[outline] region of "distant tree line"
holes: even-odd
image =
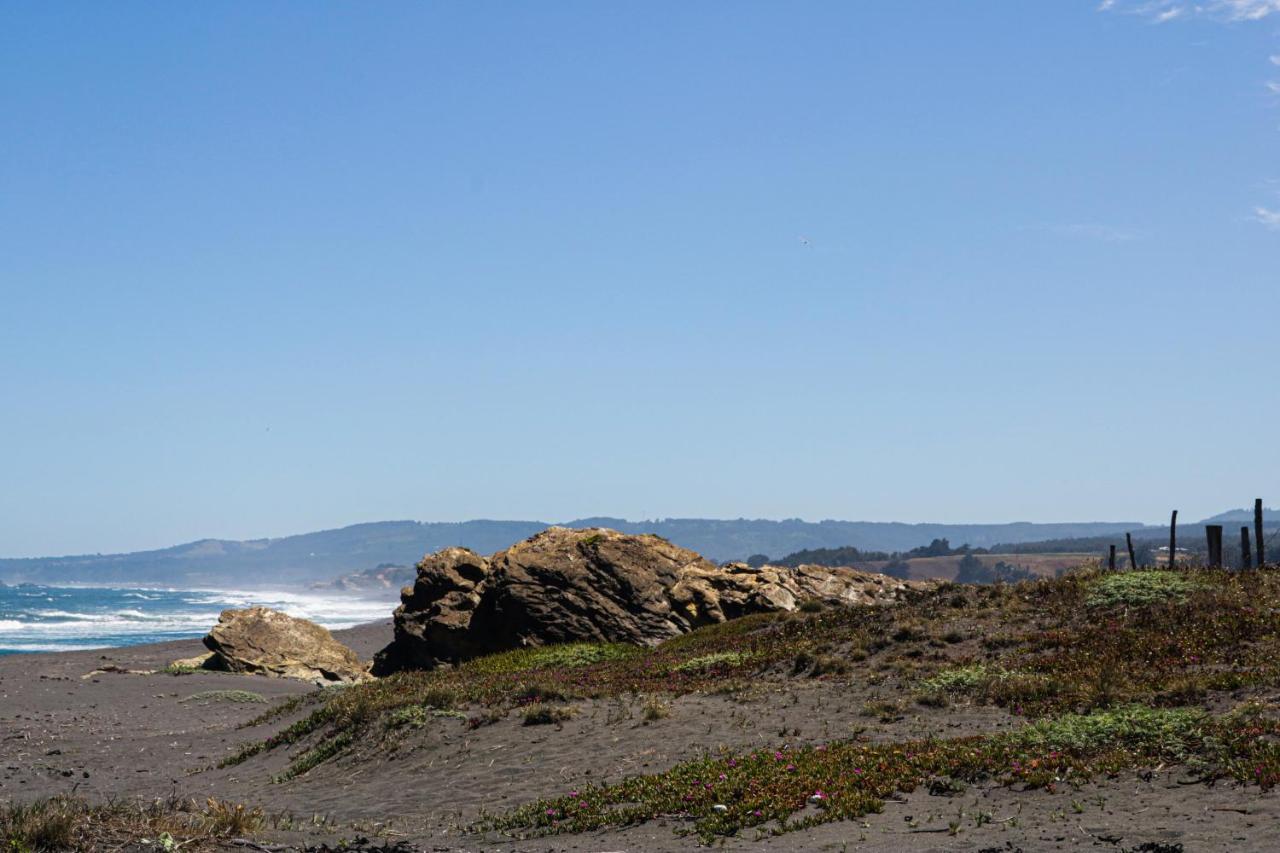
[[[763,555],[753,555],[748,561],[749,566],[769,564],[795,568],[802,565],[815,565],[827,567],[855,566],[861,563],[876,562],[888,562],[893,563],[920,558],[953,556],[964,554],[982,554],[989,553],[988,549],[973,548],[966,544],[953,548],[947,538],[936,538],[928,545],[901,552],[864,551],[852,546],[833,548],[806,549],[792,553],[778,560],[771,560]]]
[[[1106,553],[1111,544],[1119,544],[1118,552],[1125,555],[1124,540],[1112,536],[1046,540],[1042,542],[997,545],[990,548],[974,548],[966,543],[954,548],[946,538],[936,538],[927,545],[900,552],[865,551],[853,546],[799,550],[775,561],[762,554],[753,555],[747,562],[754,566],[769,564],[795,568],[802,565],[815,565],[827,567],[857,567],[872,563],[878,564],[876,569],[885,574],[904,579],[909,578],[911,559],[960,556],[956,582],[984,584],[1000,582],[1010,583],[1037,577],[1034,573],[1025,567],[1001,560],[990,566],[978,557],[983,555],[1007,554]],[[1156,539],[1135,539],[1135,551],[1140,565],[1153,565],[1156,560]]]
[[[1034,576],[1025,568],[1001,560],[991,567],[976,558],[980,555],[1059,554],[1095,554],[1102,559],[1112,545],[1117,547],[1118,566],[1127,567],[1129,558],[1123,535],[1049,539],[1036,542],[996,544],[988,548],[977,548],[964,544],[953,548],[947,538],[936,538],[928,545],[897,552],[865,551],[853,546],[799,550],[775,561],[762,554],[753,555],[747,562],[755,566],[769,564],[790,567],[806,565],[859,567],[869,563],[883,564],[876,568],[882,573],[901,578],[908,578],[910,560],[931,557],[961,556],[957,581],[967,583],[1011,582]],[[1147,528],[1133,533],[1135,557],[1139,566],[1152,566],[1166,559],[1159,549],[1168,539],[1168,528]],[[1208,552],[1202,524],[1179,526],[1178,561],[1192,564],[1203,562]],[[1236,533],[1232,525],[1225,525],[1227,537],[1224,557],[1227,567],[1238,567],[1239,557]],[[1269,554],[1280,552],[1280,529],[1268,523],[1266,536]]]
[[[972,584],[1011,583],[1023,580],[1035,579],[1036,575],[1024,567],[999,561],[993,566],[989,566],[972,554],[965,554],[959,562],[956,582]]]

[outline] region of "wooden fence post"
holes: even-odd
[[[1255,546],[1257,566],[1260,568],[1265,564],[1265,555],[1263,533],[1263,503],[1261,497],[1255,500],[1254,516],[1255,536]]]
[[[1248,570],[1252,568],[1252,560],[1250,544],[1250,530],[1248,526],[1241,526],[1241,564],[1242,570]]]
[[[1208,551],[1208,565],[1212,568],[1221,568],[1223,563],[1223,525],[1206,525],[1206,531]]]
[[[1114,573],[1116,570],[1116,545],[1111,543],[1109,551],[1109,571]]]
[[[1168,561],[1168,568],[1172,569],[1176,561],[1176,527],[1178,510],[1174,509],[1172,513],[1170,531]]]
[[[1131,534],[1127,532],[1126,535],[1126,541],[1131,571],[1138,568],[1133,544]]]

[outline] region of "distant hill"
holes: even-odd
[[[1200,524],[1228,524],[1233,523],[1243,525],[1251,524],[1254,520],[1254,512],[1252,508],[1242,509],[1244,508],[1227,511],[1203,520]],[[1263,512],[1264,525],[1274,522],[1280,524],[1280,510],[1264,507]]]
[[[0,579],[15,581],[94,583],[150,583],[189,587],[230,583],[257,587],[286,586],[321,580],[386,564],[413,564],[426,552],[458,543],[488,553],[535,534],[547,525],[537,522],[479,520],[460,523],[423,523],[411,521],[376,522],[274,539],[239,541],[207,539],[159,550],[122,554],[23,559],[0,559]]]
[[[550,525],[540,521],[475,520],[457,523],[401,521],[376,522],[274,539],[239,541],[207,539],[159,550],[120,554],[0,560],[0,580],[9,582],[162,584],[183,587],[233,584],[245,586],[276,587],[325,581],[385,564],[413,565],[426,553],[457,544],[488,554],[525,539]],[[806,549],[852,547],[865,551],[903,552],[940,538],[977,547],[1051,539],[1115,535],[1143,526],[1137,523],[989,524],[920,524],[844,521],[671,519],[637,522],[602,517],[573,520],[564,524],[576,528],[603,526],[631,533],[654,533],[715,560],[744,559],[754,554],[783,555]]]

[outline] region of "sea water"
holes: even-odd
[[[203,636],[215,624],[222,609],[262,605],[317,622],[332,630],[390,617],[394,602],[358,598],[351,595],[253,591],[225,591],[103,587],[67,587],[24,584],[16,586],[0,586],[0,654],[81,650],[158,642]]]

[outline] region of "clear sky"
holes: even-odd
[[[1189,521],[1267,495],[1280,502],[1280,398],[1275,391],[1280,251],[1280,0],[1174,2],[732,3],[4,3],[0,23],[0,556],[131,550],[205,537],[269,537],[369,520],[692,516],[931,521],[1161,520],[1176,505]]]

